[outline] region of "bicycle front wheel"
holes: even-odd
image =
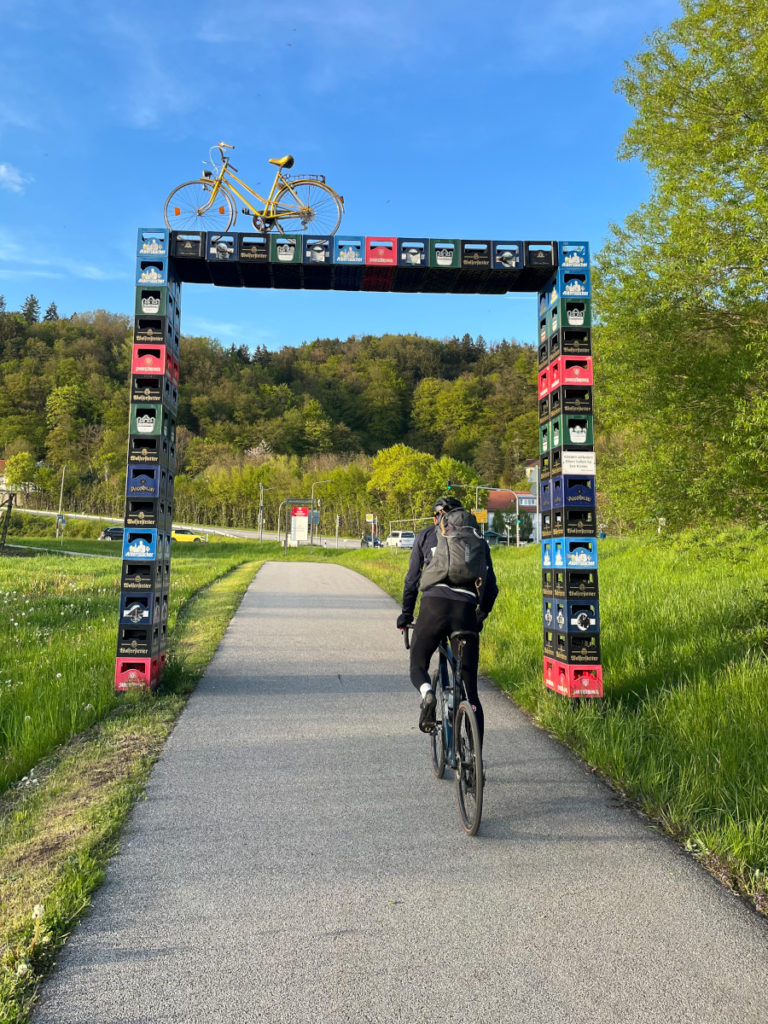
[[[212,196],[213,182],[202,179],[184,183],[172,191],[166,201],[164,209],[164,220],[169,229],[177,231],[209,231],[221,234],[229,229],[236,217],[236,209],[233,199],[224,188],[219,188],[215,196]]]
[[[307,179],[293,181],[279,189],[274,201],[275,222],[279,230],[300,233],[310,230],[320,236],[335,234],[339,226],[343,210],[342,199],[328,186],[322,182]]]
[[[462,700],[457,712],[455,728],[455,737],[457,764],[456,775],[456,791],[458,808],[463,827],[467,834],[472,836],[476,834],[480,824],[483,798],[483,781],[482,758],[479,730],[475,714],[468,702]]]

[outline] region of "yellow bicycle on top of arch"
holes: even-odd
[[[266,233],[276,230],[281,233],[311,231],[319,235],[334,235],[338,229],[344,209],[344,199],[327,184],[323,175],[307,174],[291,178],[284,173],[294,165],[293,157],[272,158],[268,161],[278,169],[267,197],[262,196],[241,179],[225,151],[234,147],[221,141],[210,150],[212,171],[205,171],[200,179],[183,183],[174,189],[167,198],[164,209],[165,224],[173,231],[203,230],[223,234],[236,223],[239,200],[243,205],[242,212],[251,217],[257,232]],[[218,164],[213,155],[214,148],[218,150],[220,159]]]

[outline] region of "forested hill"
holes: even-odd
[[[302,456],[330,453],[346,456],[370,454],[400,441],[437,456],[447,455],[472,465],[481,478],[510,483],[520,479],[524,460],[536,456],[535,350],[510,341],[489,345],[482,339],[390,336],[318,340],[278,351],[225,348],[210,338],[182,337],[180,402],[178,410],[180,473],[192,474],[255,451]],[[39,323],[34,302],[21,313],[0,312],[0,455],[7,458],[23,450],[53,468],[67,463],[68,473],[105,481],[124,470],[126,442],[131,325],[128,318],[100,311],[57,320],[54,306]]]

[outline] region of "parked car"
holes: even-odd
[[[171,541],[188,542],[202,542],[206,540],[206,536],[191,529],[178,527],[172,529],[171,536]]]
[[[377,536],[364,535],[361,540],[361,547],[370,547],[379,548],[383,547],[383,541]]]
[[[124,526],[112,526],[104,529],[100,534],[98,540],[114,541],[122,541],[124,536]]]
[[[411,530],[398,530],[391,533],[387,538],[386,545],[391,547],[412,549],[415,541],[415,533]]]

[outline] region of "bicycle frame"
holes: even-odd
[[[281,167],[277,168],[273,183],[266,199],[238,177],[233,168],[229,167],[229,157],[223,156],[220,169],[216,177],[211,179],[212,185],[212,193],[210,202],[207,207],[212,206],[219,191],[223,187],[232,193],[246,205],[253,215],[276,220],[295,215],[295,211],[291,210],[281,213],[279,209],[274,206],[274,199],[280,188],[285,187],[298,199],[293,191],[289,180],[282,175]],[[234,186],[233,181],[237,182],[244,190],[263,204],[263,209],[259,209],[244,195]]]
[[[443,692],[440,706],[449,710],[451,714],[444,714],[443,721],[446,743],[446,754],[451,769],[456,769],[456,754],[454,736],[454,730],[456,711],[461,701],[468,699],[462,672],[463,649],[466,642],[463,638],[457,641],[458,653],[455,658],[449,638],[438,646],[439,663],[437,681]]]

